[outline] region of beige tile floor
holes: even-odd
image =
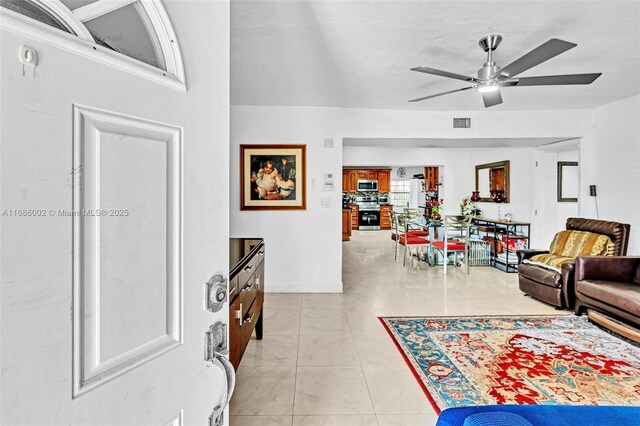
[[[517,288],[517,274],[508,274],[489,267],[474,267],[468,276],[463,268],[449,268],[446,277],[440,267],[432,268],[423,263],[409,269],[393,259],[393,246],[388,231],[355,231],[351,241],[343,243],[343,294],[265,294],[264,340],[250,342],[237,373],[237,387],[229,409],[231,426],[304,425],[347,426],[356,425],[434,425],[437,416],[399,353],[379,321],[377,316],[432,315],[539,314],[556,312],[551,307],[524,296]]]

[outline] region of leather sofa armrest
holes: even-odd
[[[640,257],[612,256],[579,256],[576,258],[575,277],[575,281],[592,280],[601,280],[615,282],[632,282],[636,266],[640,263]]]
[[[566,309],[571,309],[574,307],[575,301],[575,264],[572,262],[562,264],[561,272],[562,276],[562,292]]]
[[[528,259],[538,254],[546,254],[550,252],[548,250],[528,249],[524,249],[522,250],[517,250],[516,252],[518,260],[518,264],[519,264],[523,262],[523,260]]]

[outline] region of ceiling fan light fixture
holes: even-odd
[[[487,60],[477,72],[477,77],[450,72],[426,66],[411,68],[411,70],[433,75],[460,80],[471,84],[465,87],[411,100],[408,102],[416,102],[463,91],[474,89],[481,94],[486,109],[487,108],[503,103],[500,91],[502,87],[546,86],[577,85],[585,85],[590,84],[602,74],[599,73],[555,75],[519,77],[520,74],[564,52],[577,46],[577,44],[554,38],[547,41],[504,67],[500,67],[493,59],[492,53],[498,46],[503,38],[499,35],[489,35],[480,40],[479,45],[487,54]]]
[[[477,87],[477,91],[481,93],[488,93],[495,92],[499,90],[499,86],[494,82],[487,82],[489,83],[484,83],[480,85]]]

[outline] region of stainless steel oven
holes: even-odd
[[[358,213],[359,225],[359,230],[380,230],[380,207],[377,202],[376,197],[372,196],[360,196],[355,198],[355,202],[359,209]]]
[[[358,215],[359,215],[359,230],[380,230],[380,209],[371,207],[360,207]]]
[[[378,181],[376,180],[358,180],[357,183],[357,191],[360,192],[378,192]]]

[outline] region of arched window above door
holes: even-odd
[[[37,21],[37,25],[45,24],[49,27],[75,35],[80,39],[93,44],[93,51],[111,51],[134,59],[136,61],[106,60],[103,54],[99,59],[105,62],[112,62],[119,68],[134,72],[181,89],[186,90],[183,64],[179,45],[169,18],[160,0],[0,0],[0,6],[11,18],[26,17],[31,21]],[[155,71],[148,69],[150,65]]]

